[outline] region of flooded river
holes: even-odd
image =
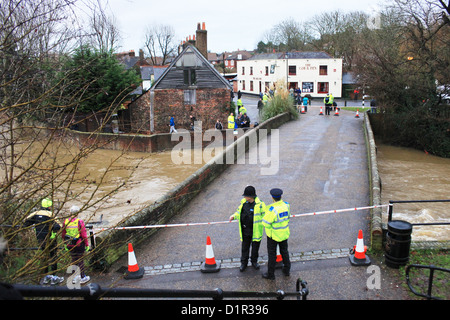
[[[391,200],[423,200],[450,199],[450,159],[437,157],[418,150],[384,145],[378,142],[377,151],[378,168],[382,184],[382,203],[386,204]],[[450,222],[450,203],[428,203],[394,204],[393,220],[403,220],[414,223]],[[414,226],[412,237],[415,241],[450,240],[450,224],[441,226]],[[387,223],[387,212],[383,210],[383,222]]]
[[[122,154],[118,151],[98,149],[81,164],[79,174],[84,176],[83,181],[76,182],[72,188],[73,192],[81,192],[80,196],[69,204],[77,203],[81,205],[88,201],[106,170],[109,171],[94,198],[98,199],[109,193],[114,192],[110,195],[106,196],[105,200],[94,206],[85,212],[84,216],[92,216],[90,221],[97,221],[103,213],[104,226],[110,226],[117,225],[120,221],[144,208],[149,206],[157,200],[182,182],[200,168],[203,164],[175,164],[172,160],[170,151],[149,154],[134,152]],[[116,193],[115,189],[123,183],[124,184]]]
[[[16,152],[21,155],[19,162],[22,168],[34,167],[35,174],[31,180],[41,181],[48,193],[52,187],[55,207],[61,209],[60,217],[68,215],[70,207],[74,205],[84,207],[80,216],[88,222],[99,221],[103,215],[103,222],[101,226],[116,226],[123,220],[144,208],[149,206],[185,180],[199,169],[204,163],[173,163],[171,151],[155,153],[126,152],[102,149],[90,150],[86,148],[80,150],[75,144],[56,139],[46,146],[45,152],[42,152],[44,143],[39,140],[34,141],[33,145],[23,144],[16,146]],[[38,177],[55,175],[53,182],[48,178],[43,180]],[[195,150],[191,154],[192,160],[200,150]],[[30,185],[27,180],[23,187],[30,190]],[[17,168],[15,174],[20,173]],[[38,156],[40,161],[35,162]],[[45,168],[54,168],[49,171]]]

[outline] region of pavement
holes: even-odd
[[[267,270],[267,258],[266,239],[262,241],[260,249],[260,270],[255,270],[250,266],[243,272],[239,271],[241,246],[237,223],[200,226],[167,228],[161,229],[145,243],[134,248],[137,262],[145,271],[143,278],[135,280],[124,280],[121,272],[127,268],[127,257],[123,257],[106,273],[91,275],[92,281],[106,287],[149,289],[210,290],[220,288],[225,291],[256,291],[273,292],[279,290],[295,292],[297,278],[306,281],[309,292],[307,300],[387,300],[408,299],[407,291],[404,287],[405,279],[399,279],[398,270],[386,267],[382,256],[368,255],[372,261],[371,266],[352,266],[348,260],[349,251],[356,243],[359,229],[364,233],[364,244],[369,245],[369,210],[347,212],[290,218],[291,235],[288,241],[292,264],[290,277],[286,277],[278,270],[274,281],[264,279],[260,276]],[[225,221],[238,207],[244,188],[253,184],[260,199],[268,204],[272,201],[268,190],[275,187],[284,190],[283,199],[291,204],[291,214],[296,214],[359,207],[369,205],[369,180],[367,168],[367,152],[364,138],[363,117],[355,119],[355,113],[341,110],[339,115],[319,116],[319,101],[314,101],[305,114],[300,114],[298,119],[289,122],[280,127],[278,133],[268,137],[268,153],[275,158],[278,145],[278,171],[272,175],[261,175],[261,168],[268,167],[265,163],[250,164],[247,152],[245,164],[233,164],[186,206],[182,212],[169,223],[184,223]],[[200,264],[205,261],[206,236],[210,236],[216,261],[221,262],[221,270],[216,273],[200,273]],[[257,118],[256,97],[243,96],[243,101],[252,121]]]

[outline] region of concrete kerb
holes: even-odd
[[[381,205],[381,182],[378,170],[377,161],[375,140],[371,126],[369,116],[364,112],[364,125],[366,137],[366,142],[368,150],[368,162],[369,176],[371,205]],[[383,235],[382,226],[382,208],[371,209],[371,248],[377,251],[382,250],[382,239]]]
[[[263,129],[267,129],[267,137],[272,130],[291,120],[290,113],[284,113],[263,122],[256,128],[249,130],[189,177],[184,181],[165,195],[160,198],[148,207],[143,209],[129,217],[119,226],[123,227],[141,225],[165,224],[173,217],[191,200],[205,187],[216,178],[229,166],[230,158],[234,164],[238,157],[248,151],[249,145],[248,141],[259,141],[259,130]],[[111,229],[103,231],[95,236],[97,246],[102,245],[103,249],[96,253],[96,260],[101,260],[101,266],[108,267],[126,253],[128,249],[127,243],[132,242],[135,247],[154,234],[159,229],[154,228],[150,229],[120,230]]]
[[[290,262],[300,262],[316,260],[320,260],[342,258],[347,258],[349,254],[349,248],[337,248],[339,249],[318,250],[303,252],[298,252],[290,253]],[[176,263],[163,265],[149,266],[144,267],[146,276],[169,274],[186,272],[199,271],[202,262],[196,261],[190,262]],[[233,257],[235,258],[216,259],[216,261],[221,263],[221,268],[225,269],[234,268],[238,268],[241,264],[240,257]],[[268,256],[264,255],[257,260],[260,265],[266,265],[268,261]]]

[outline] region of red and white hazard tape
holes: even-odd
[[[224,224],[228,223],[237,222],[237,220],[230,221],[205,222],[201,223],[191,223],[169,224],[158,225],[136,226],[121,227],[101,228],[93,228],[94,231],[99,232],[110,230],[121,230],[144,229],[160,228],[177,227],[183,227],[194,226],[209,225]],[[318,215],[325,214],[347,212],[355,211],[386,207],[390,205],[379,205],[375,206],[355,207],[353,208],[339,209],[306,213],[291,215],[292,218],[299,217]]]

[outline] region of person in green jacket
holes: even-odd
[[[258,253],[263,234],[263,228],[262,221],[265,211],[265,204],[257,197],[255,188],[252,186],[247,186],[244,191],[243,198],[239,206],[234,214],[230,216],[229,220],[239,220],[239,226],[240,238],[242,243],[241,250],[241,261],[240,272],[244,271],[247,267],[249,258],[253,267],[258,270],[260,266],[257,261],[259,255]],[[250,255],[250,246],[252,247],[251,256]]]

